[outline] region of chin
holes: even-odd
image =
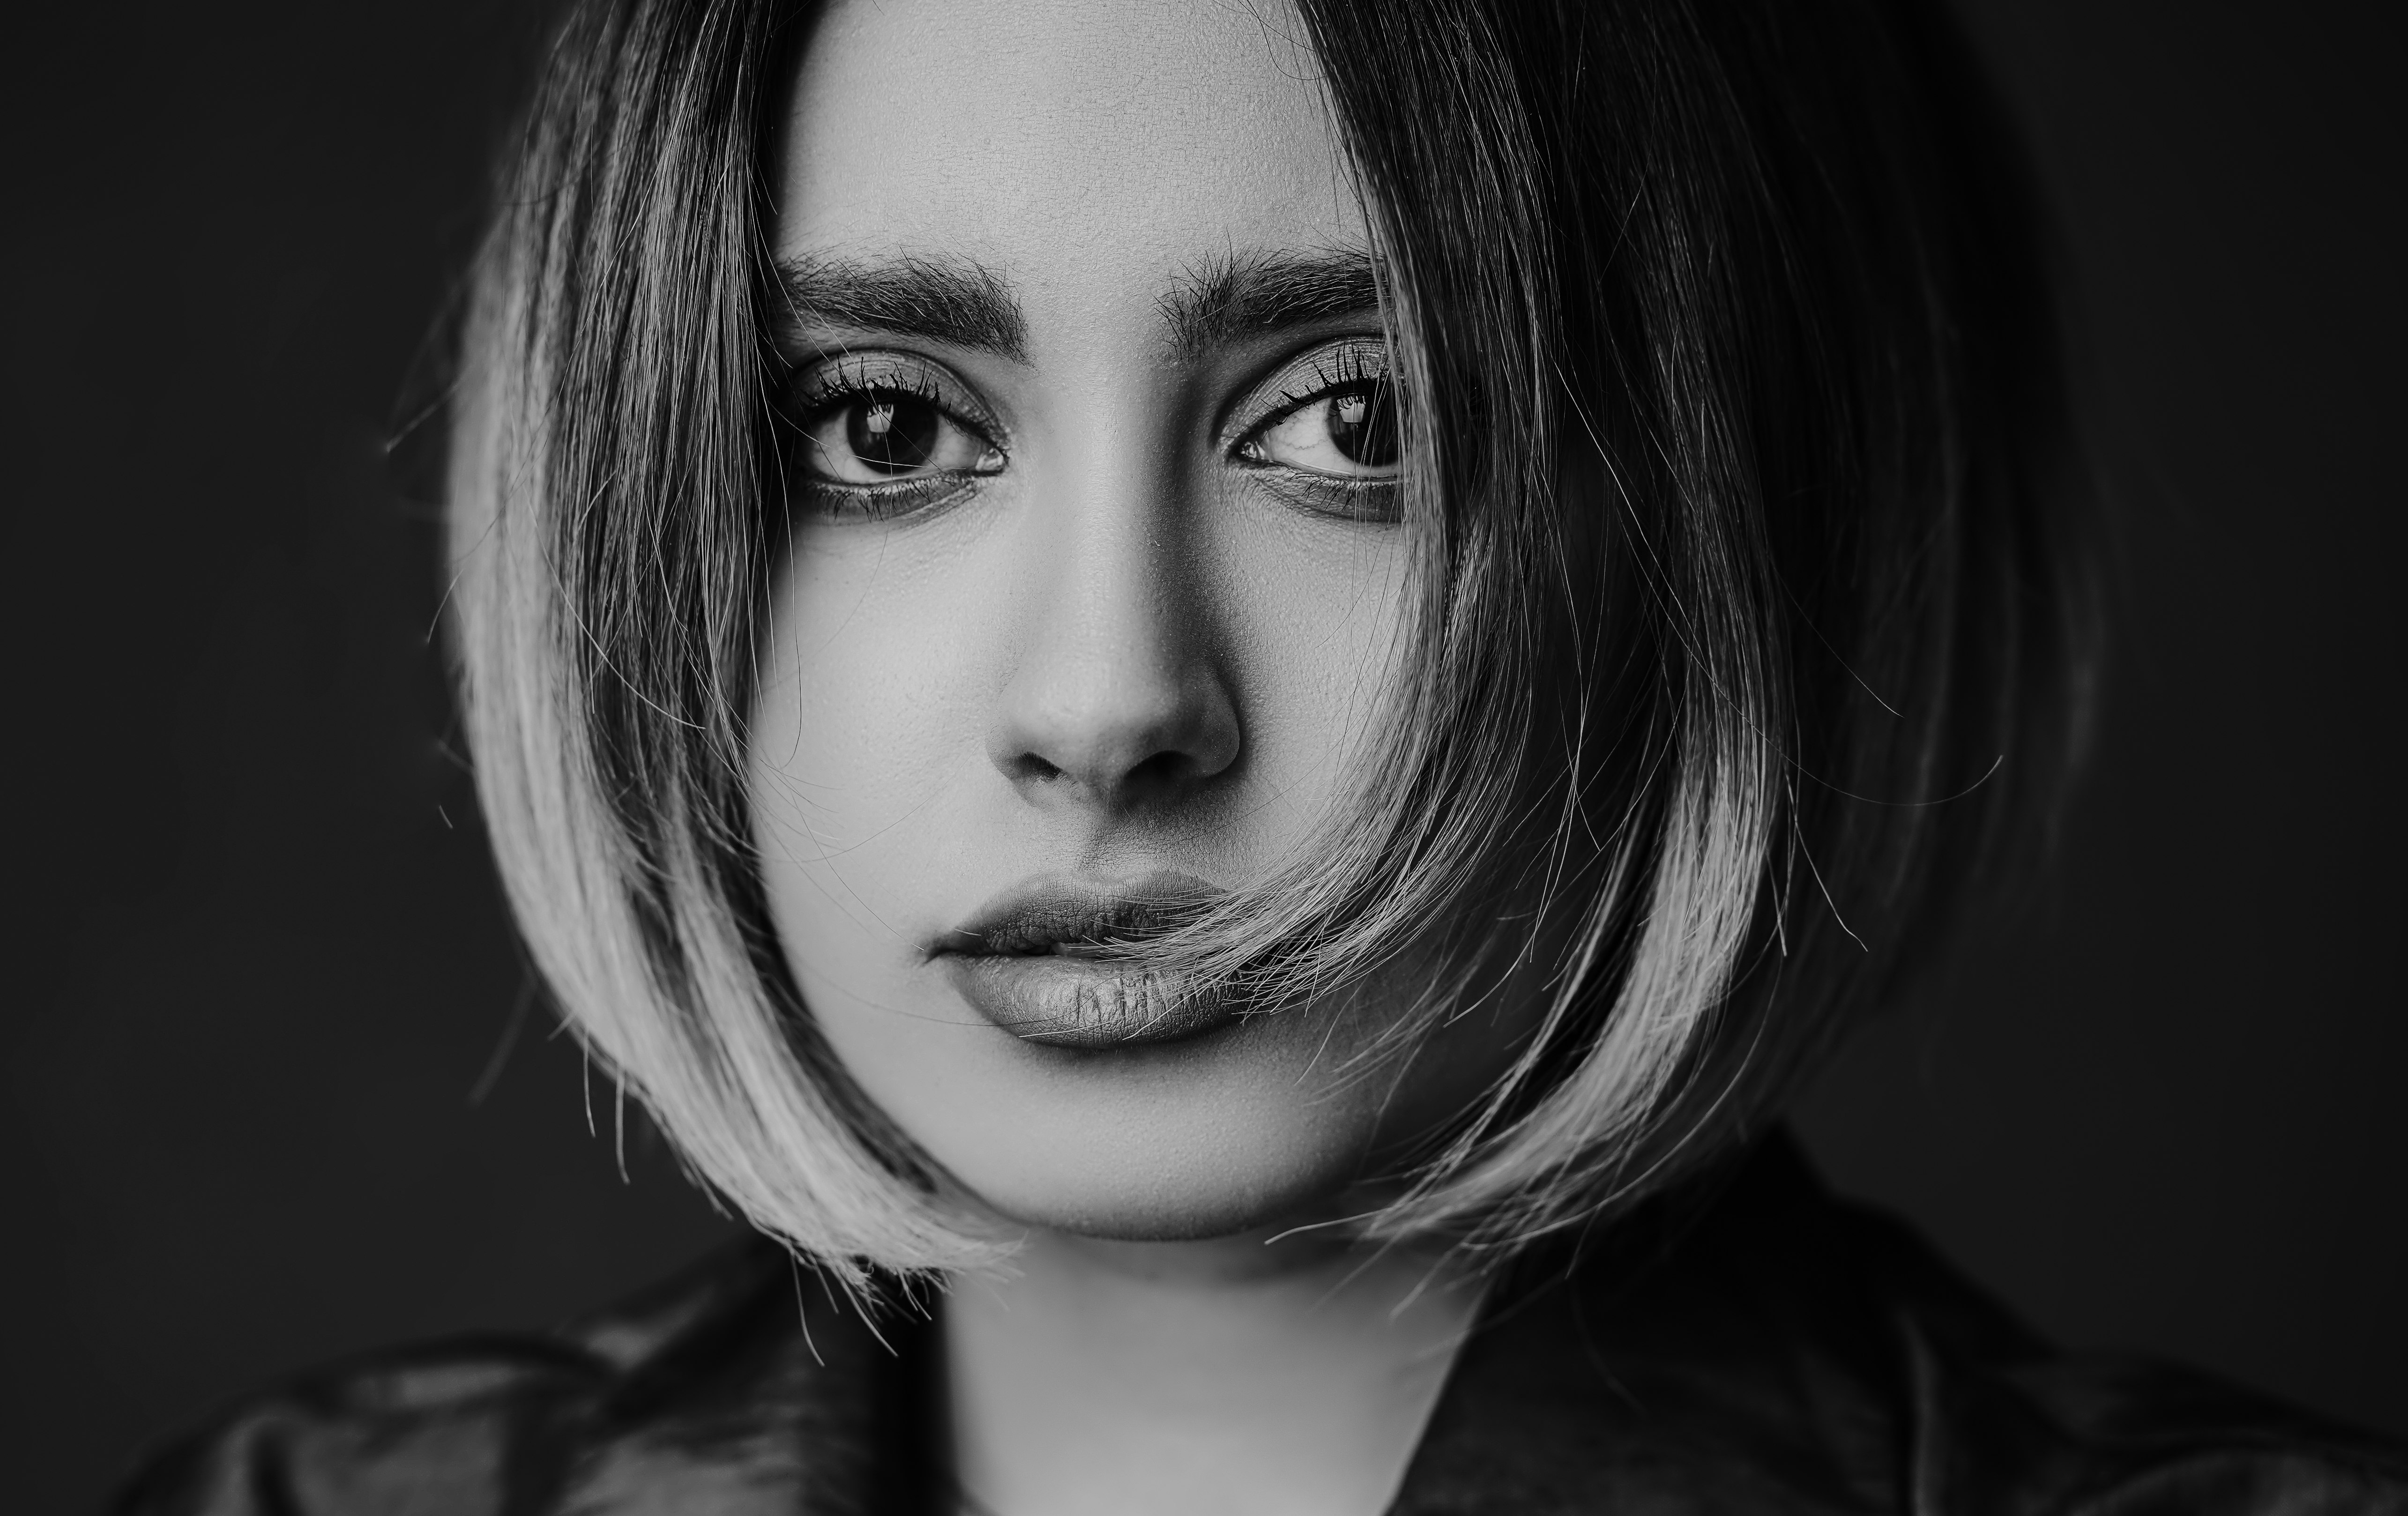
[[[1272,1161],[1229,1164],[1195,1161],[1184,1154],[1163,1154],[1154,1162],[1097,1163],[1015,1173],[1008,1163],[982,1163],[978,1179],[959,1175],[982,1206],[1015,1224],[1103,1239],[1138,1242],[1196,1241],[1322,1219],[1353,1178],[1352,1168]]]
[[[1346,1187],[1343,1183],[1246,1186],[1219,1176],[1197,1180],[1182,1175],[1082,1175],[1069,1184],[1048,1184],[1001,1197],[978,1194],[979,1204],[1016,1225],[1105,1240],[1131,1242],[1189,1242],[1239,1236],[1327,1219],[1335,1195]]]
[[[1184,1041],[1109,1051],[1069,1050],[1025,1042],[988,1026],[877,1013],[830,995],[816,1001],[829,1040],[866,1092],[966,1194],[1013,1223],[1122,1240],[1196,1240],[1318,1217],[1362,1175],[1389,1106],[1392,1080],[1339,1077],[1328,1018],[1310,1008],[1234,1024]]]

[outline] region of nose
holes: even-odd
[[[1174,504],[1165,490],[1112,486],[1090,473],[1090,489],[1052,492],[1052,503],[1034,506],[1022,548],[1025,589],[1017,658],[996,703],[987,748],[991,762],[1031,803],[1127,811],[1192,796],[1236,764],[1242,744],[1238,708],[1215,651],[1209,599],[1192,570]]]

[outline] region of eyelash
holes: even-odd
[[[947,404],[940,386],[927,380],[925,371],[916,365],[874,364],[869,360],[848,356],[837,359],[822,371],[827,381],[814,384],[796,399],[795,409],[798,420],[816,415],[834,404],[882,392],[911,395],[953,415],[953,408]]]
[[[846,354],[819,365],[796,365],[811,379],[782,407],[787,425],[806,436],[812,422],[831,410],[877,394],[905,396],[925,403],[1001,453],[996,422],[982,414],[974,414],[933,377],[925,361]],[[797,468],[799,486],[832,514],[853,514],[867,520],[890,520],[917,513],[968,493],[987,476],[982,473],[940,472],[878,485],[814,478]],[[790,371],[789,387],[796,382]]]
[[[1301,382],[1281,385],[1275,401],[1243,407],[1234,437],[1225,446],[1227,456],[1292,505],[1317,514],[1350,520],[1393,522],[1399,519],[1399,480],[1394,477],[1351,478],[1325,475],[1243,457],[1242,450],[1300,409],[1349,389],[1375,383],[1392,383],[1385,347],[1365,338],[1317,350],[1289,365],[1282,379],[1302,368]]]
[[[1230,462],[1253,474],[1292,504],[1318,514],[1354,519],[1395,519],[1395,478],[1342,478],[1246,458],[1242,450],[1301,408],[1351,388],[1389,380],[1384,350],[1360,338],[1315,350],[1289,365],[1274,399],[1244,405],[1240,414],[1247,418],[1221,450]],[[815,366],[797,365],[812,380],[781,408],[788,425],[800,434],[831,408],[881,393],[909,396],[935,408],[1001,452],[996,422],[960,403],[922,362],[846,355]],[[874,521],[910,515],[966,494],[988,475],[944,472],[882,484],[854,483],[802,475],[798,484],[830,508]]]
[[[1241,441],[1253,437],[1305,406],[1345,389],[1371,382],[1386,382],[1387,377],[1385,361],[1371,365],[1365,363],[1366,349],[1357,343],[1315,352],[1303,362],[1309,365],[1312,381],[1302,392],[1281,390],[1279,401],[1262,411],[1247,428]],[[1333,375],[1318,366],[1323,359],[1334,360],[1340,371]]]

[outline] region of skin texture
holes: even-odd
[[[1399,527],[1302,508],[1279,477],[1235,462],[1226,419],[1255,408],[1293,359],[1350,337],[1377,347],[1377,313],[1340,315],[1179,355],[1161,308],[1195,274],[1233,257],[1368,250],[1369,238],[1304,55],[1282,37],[1278,13],[1236,7],[1063,4],[1047,7],[834,6],[807,47],[786,139],[779,254],[823,264],[977,265],[1010,293],[1025,319],[1024,359],[890,332],[805,321],[798,352],[890,373],[897,363],[933,361],[992,421],[1002,463],[949,500],[880,521],[796,499],[791,552],[775,584],[751,758],[767,887],[781,937],[819,1023],[864,1088],[972,1193],[1014,1220],[1126,1238],[1215,1236],[1315,1207],[1358,1172],[1372,1148],[1443,1115],[1502,1055],[1471,1034],[1394,1080],[1343,1076],[1349,1054],[1379,1026],[1380,1006],[1311,1006],[1188,1042],[1087,1053],[1016,1040],[973,1011],[928,944],[1031,878],[1110,882],[1170,868],[1226,888],[1259,880],[1311,841],[1335,806],[1383,699],[1403,614],[1407,544]]]
[[[1002,891],[1046,877],[1103,886],[1168,868],[1226,889],[1264,878],[1338,808],[1386,690],[1404,612],[1408,563],[1400,527],[1344,510],[1283,459],[1338,465],[1311,416],[1246,438],[1231,432],[1293,393],[1291,360],[1380,337],[1376,311],[1346,311],[1183,349],[1164,306],[1231,263],[1369,255],[1369,239],[1293,16],[1277,7],[1145,0],[989,4],[858,0],[829,7],[805,47],[784,138],[776,252],[794,266],[972,273],[1016,305],[1021,330],[987,347],[809,306],[785,342],[799,371],[932,385],[963,422],[931,454],[954,479],[898,511],[811,482],[847,474],[863,417],[805,384],[791,553],[776,579],[751,762],[770,908],[812,1012],[850,1072],[908,1135],[984,1205],[1031,1230],[1016,1278],[967,1283],[946,1309],[963,1482],[996,1511],[1378,1510],[1393,1489],[1479,1294],[1408,1251],[1369,1257],[1308,1236],[1264,1245],[1283,1225],[1332,1214],[1375,1152],[1441,1120],[1503,1065],[1505,1033],[1475,1018],[1400,1070],[1341,1072],[1381,1023],[1377,995],[1251,1019],[1191,1040],[1088,1051],[1023,1041],[976,1012],[929,947]]]

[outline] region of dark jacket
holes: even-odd
[[[2408,1453],[2201,1376],[2143,1362],[2058,1355],[1892,1221],[1828,1197],[1786,1141],[1773,1140],[1725,1174],[1656,1202],[1602,1234],[1526,1257],[1498,1287],[1455,1367],[1406,1477],[1395,1516],[1898,1512],[1912,1516],[2408,1513]],[[470,1339],[380,1356],[303,1380],[246,1406],[153,1465],[122,1497],[123,1512],[265,1516],[480,1516],[912,1512],[944,1510],[934,1326],[904,1311],[867,1321],[766,1242],[728,1250],[646,1295],[552,1337]]]

